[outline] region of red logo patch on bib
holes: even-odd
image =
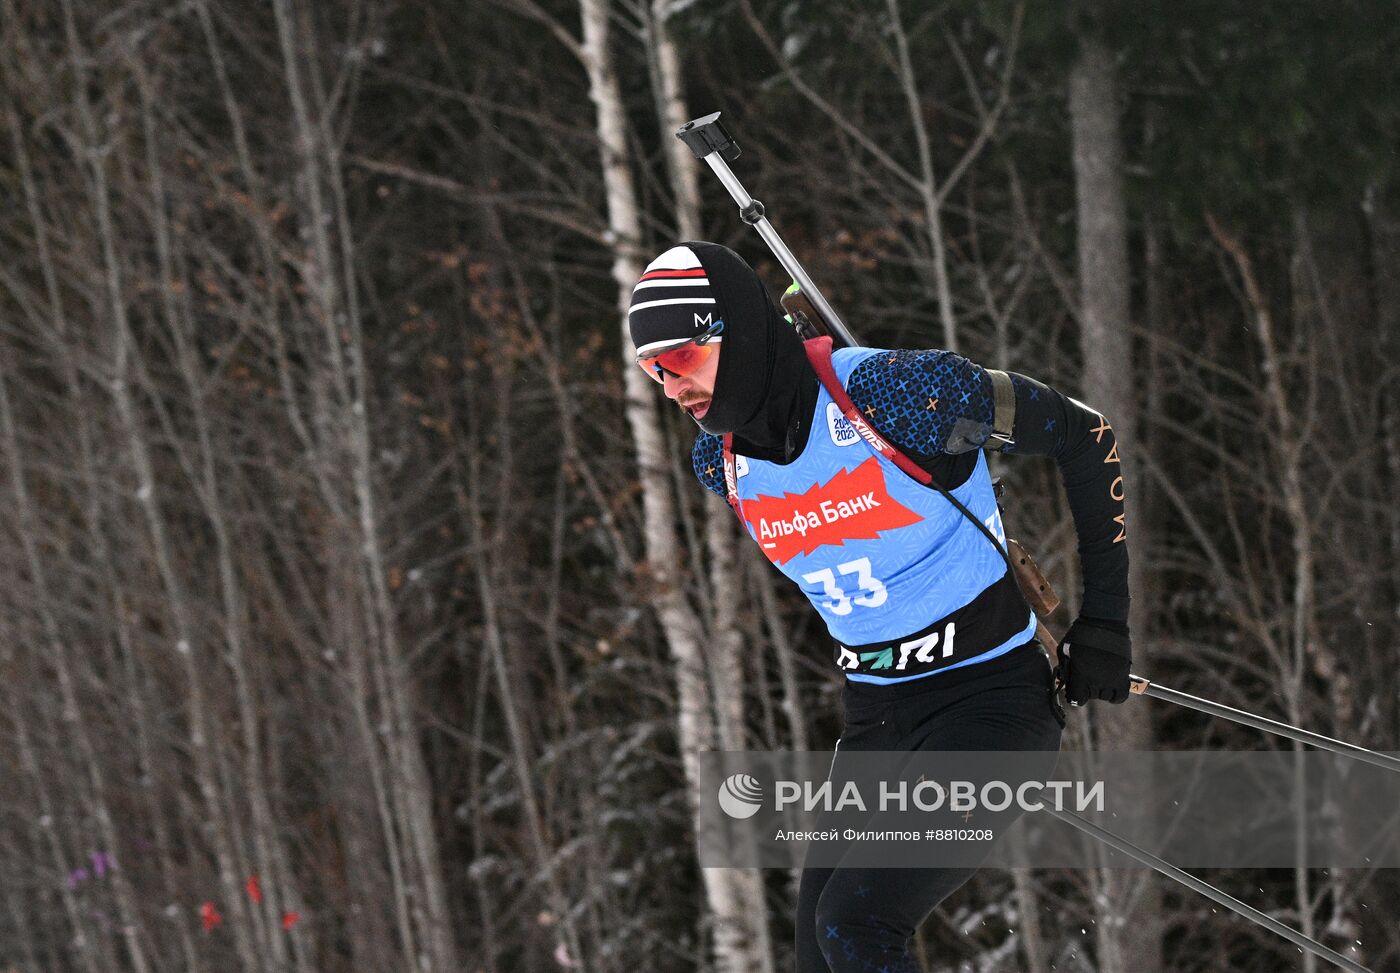
[[[882,532],[918,523],[922,518],[893,499],[889,494],[878,458],[872,456],[854,469],[840,471],[825,485],[816,485],[799,495],[785,493],[782,498],[761,495],[742,504],[745,519],[765,554],[775,563],[782,564],[800,554],[808,554],[824,545],[843,545],[847,540],[874,539]]]

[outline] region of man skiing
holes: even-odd
[[[1063,723],[1033,616],[1012,575],[994,492],[984,455],[999,415],[992,374],[954,352],[846,347],[833,352],[820,339],[805,346],[750,267],[729,248],[698,241],[675,246],[652,261],[634,288],[628,321],[639,364],[701,428],[691,456],[700,483],[729,502],[765,555],[801,588],[828,626],[843,675],[844,726],[832,769],[859,751],[1058,751]],[[1094,699],[1120,703],[1128,697],[1130,657],[1123,479],[1114,432],[1101,414],[1033,379],[1011,372],[1015,425],[1000,439],[1004,453],[1054,456],[1059,466],[1077,531],[1084,587],[1080,613],[1061,645],[1066,696],[1075,706]],[[974,874],[971,868],[873,869],[808,867],[801,873],[796,930],[797,969],[803,973],[918,969],[907,944],[930,910]]]

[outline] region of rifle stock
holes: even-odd
[[[832,337],[839,346],[839,340],[819,310],[801,289],[800,285],[794,282],[782,296],[781,303],[788,320],[795,328],[800,338],[806,340],[824,335]]]

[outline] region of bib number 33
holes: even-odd
[[[860,558],[836,565],[836,570],[826,568],[802,575],[803,579],[810,584],[821,586],[824,597],[824,607],[835,615],[843,616],[851,613],[856,605],[873,609],[884,604],[888,596],[885,584],[873,576],[869,558]],[[837,572],[844,576],[854,575],[854,582],[843,586],[836,577]]]

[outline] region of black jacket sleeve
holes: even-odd
[[[1129,611],[1128,562],[1122,467],[1115,435],[1109,421],[1095,410],[1025,375],[1010,373],[1016,393],[1016,411],[1013,432],[1014,446],[1006,447],[1005,453],[1052,456],[1058,464],[1077,532],[1084,587],[1081,615],[1126,626]]]

